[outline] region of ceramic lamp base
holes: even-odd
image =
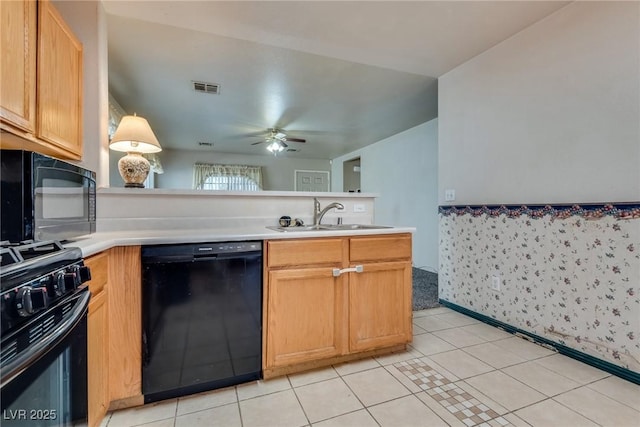
[[[144,188],[144,182],[146,179],[150,170],[150,165],[147,159],[143,157],[141,153],[130,152],[118,161],[118,166],[119,172],[125,183],[125,188]]]

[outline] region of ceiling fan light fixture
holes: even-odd
[[[267,145],[266,149],[271,152],[275,154],[283,151],[285,148],[281,141],[274,139]]]

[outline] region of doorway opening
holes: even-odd
[[[361,161],[360,156],[343,162],[343,192],[360,192],[361,184]]]

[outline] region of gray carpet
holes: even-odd
[[[438,298],[438,274],[417,268],[413,268],[413,310],[415,311],[430,308],[439,307]]]

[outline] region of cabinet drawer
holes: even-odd
[[[410,234],[399,234],[397,235],[366,237],[355,237],[350,239],[350,262],[377,260],[411,259],[412,244]]]
[[[85,259],[85,265],[89,267],[92,279],[88,283],[89,289],[93,296],[97,296],[108,282],[108,252],[104,252]]]
[[[273,267],[317,264],[338,263],[342,263],[344,239],[301,239],[295,240],[268,241],[267,250],[268,267]]]

